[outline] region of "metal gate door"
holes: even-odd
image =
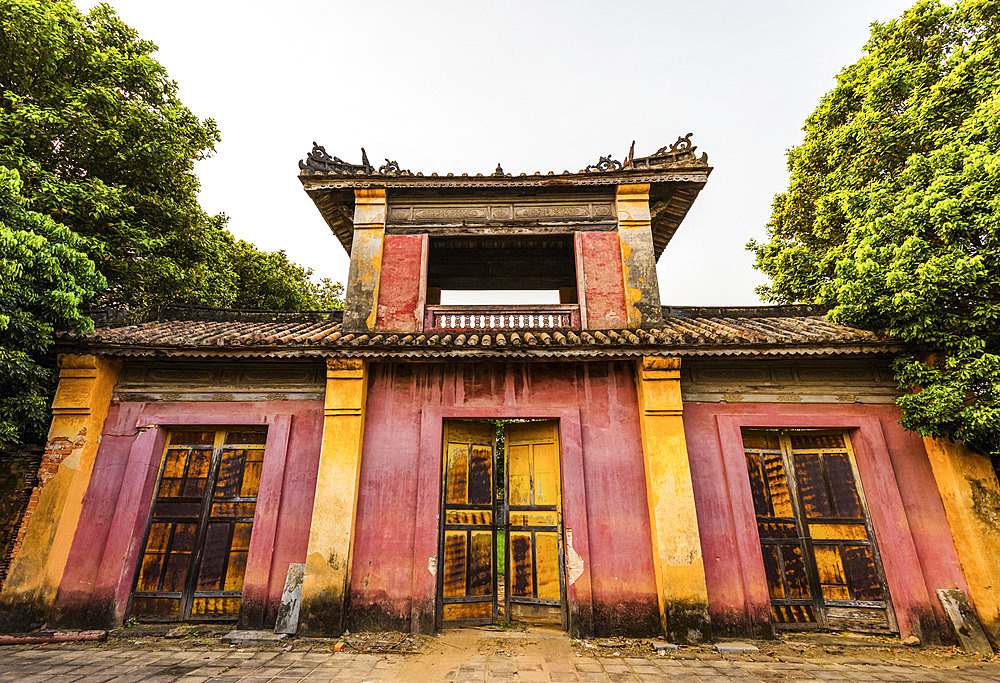
[[[495,561],[496,531],[494,511],[495,487],[494,468],[495,428],[494,423],[451,420],[444,423],[444,470],[442,492],[443,503],[439,555],[443,559],[438,576],[438,621],[442,626],[494,623],[497,614]]]
[[[829,628],[868,631],[897,631],[896,623],[865,501],[855,471],[853,454],[847,433],[815,430],[744,430],[743,439],[774,623],[780,628]]]
[[[505,504],[507,536],[507,583],[505,613],[509,620],[566,624],[562,539],[560,458],[557,421],[509,422],[505,428],[506,469],[509,484],[505,488]]]
[[[251,428],[238,428],[229,430],[176,430],[171,432],[163,459],[129,611],[132,616],[150,620],[232,620],[238,617],[254,513],[260,481],[266,430]]]

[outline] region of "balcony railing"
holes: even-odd
[[[465,331],[573,329],[580,330],[580,305],[571,304],[541,306],[498,306],[494,305],[472,306],[428,305],[425,310],[425,331]]]

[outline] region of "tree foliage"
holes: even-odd
[[[48,402],[55,385],[56,373],[46,352],[53,342],[55,329],[75,330],[90,327],[90,320],[81,313],[81,304],[106,284],[83,250],[83,239],[48,217],[25,209],[20,195],[21,185],[17,172],[0,167],[0,448],[39,441],[48,422]]]
[[[897,20],[875,24],[861,60],[841,71],[836,84],[805,122],[805,142],[789,151],[790,185],[775,198],[767,242],[747,245],[756,253],[757,265],[772,281],[758,292],[773,302],[832,303],[831,320],[887,333],[909,343],[915,351],[899,356],[894,367],[905,394],[900,400],[904,426],[926,435],[959,439],[984,454],[1000,455],[1000,0],[964,0],[952,6],[929,0],[918,3]]]
[[[155,44],[142,39],[104,4],[82,15],[69,0],[0,0],[0,448],[41,440],[56,376],[50,352],[56,330],[77,330],[92,325],[82,311],[88,306],[133,309],[167,303],[188,303],[280,310],[319,310],[341,307],[339,284],[311,281],[312,271],[289,261],[284,251],[263,252],[226,231],[226,216],[207,214],[198,203],[194,162],[211,154],[220,134],[213,120],[197,118],[178,98],[177,86],[153,57]]]
[[[218,306],[251,305],[289,309],[319,309],[318,291],[323,288],[309,281],[310,271],[289,262],[283,252],[264,253],[227,233],[225,215],[208,215],[197,202],[198,183],[192,164],[211,155],[220,136],[214,120],[197,118],[178,98],[177,85],[152,56],[157,46],[141,38],[103,3],[82,15],[69,0],[0,0],[0,165],[20,172],[29,208],[65,224],[85,239],[85,248],[107,280],[108,287],[100,293],[100,303],[132,307],[167,302],[197,302]]]

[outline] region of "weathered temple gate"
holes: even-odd
[[[0,595],[0,611],[10,629],[34,624],[116,625],[127,617],[235,621],[248,628],[273,627],[288,566],[304,564],[300,633],[335,633],[349,627],[429,631],[454,624],[514,618],[560,624],[572,634],[662,634],[679,642],[726,634],[763,636],[787,627],[859,628],[936,640],[951,636],[935,591],[955,587],[967,592],[992,638],[1000,638],[1000,562],[990,550],[1000,539],[973,506],[1000,490],[980,456],[905,432],[898,424],[897,389],[886,367],[896,342],[831,323],[810,307],[662,307],[655,265],[712,171],[686,137],[646,157],[606,158],[576,173],[462,175],[415,174],[396,165],[348,164],[317,146],[300,165],[300,181],[351,258],[344,312],[298,314],[167,308],[60,341],[60,383],[38,489],[21,524],[23,541]],[[543,305],[445,305],[442,294],[462,289],[548,290],[554,303]],[[497,458],[497,424],[503,425],[503,458]]]

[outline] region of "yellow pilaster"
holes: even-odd
[[[64,354],[59,357],[59,381],[52,408],[53,417],[39,475],[39,484],[22,523],[23,539],[20,548],[12,559],[0,600],[4,612],[21,611],[20,616],[30,621],[43,619],[54,603],[81,514],[83,497],[89,485],[104,423],[108,413],[113,389],[119,374],[120,362],[91,355]]]
[[[344,329],[351,332],[369,332],[374,330],[376,321],[387,206],[386,192],[385,188],[355,189],[354,234],[352,244],[350,265],[345,296]]]
[[[995,647],[1000,646],[1000,484],[989,459],[970,450],[962,444],[924,437],[924,444],[951,529],[957,554],[974,603],[987,636]]]
[[[658,283],[655,265],[655,251],[651,229],[651,212],[649,202],[650,185],[646,184],[627,184],[618,186],[616,190],[616,208],[627,318],[628,328],[651,327],[662,321]]]
[[[709,624],[707,589],[696,514],[691,474],[683,425],[679,358],[644,357],[637,363],[637,380],[641,429],[655,576],[662,628],[668,638],[683,641],[699,640],[706,635]]]
[[[329,359],[327,363],[327,379],[324,426],[307,554],[300,614],[300,633],[340,633],[344,627],[346,598],[350,582],[350,569],[353,546],[358,486],[361,459],[367,380],[365,362],[357,359]]]

